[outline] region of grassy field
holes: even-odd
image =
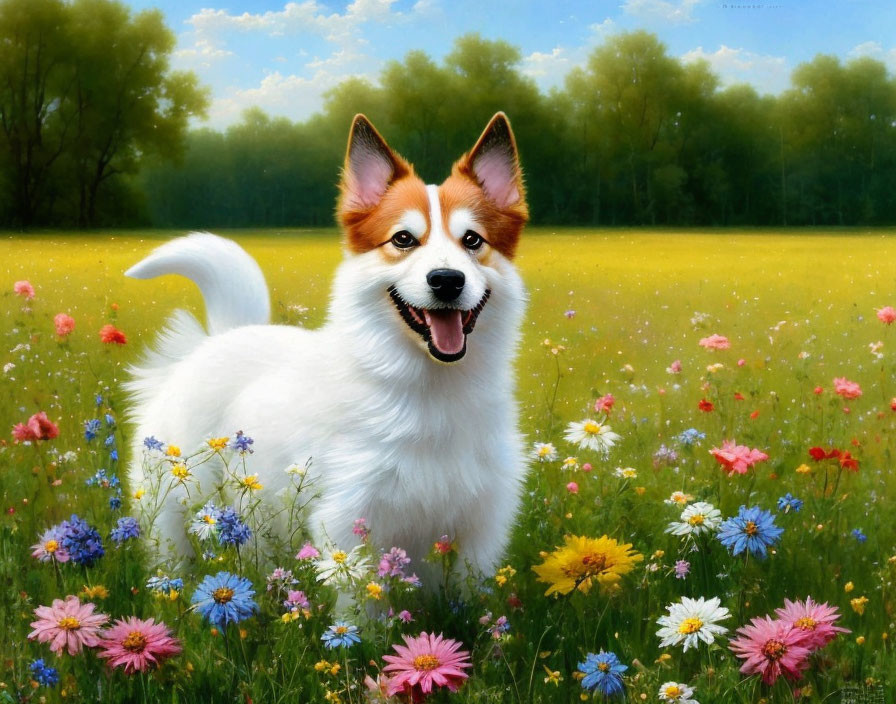
[[[659,701],[663,683],[688,684],[698,702],[891,701],[896,697],[896,657],[892,652],[896,534],[893,522],[894,353],[891,328],[875,312],[896,302],[896,232],[714,232],[532,229],[525,235],[518,262],[531,297],[518,366],[524,430],[531,442],[553,443],[558,459],[532,462],[527,497],[503,573],[487,575],[467,593],[452,587],[433,598],[371,575],[355,584],[363,601],[372,582],[384,590],[381,602],[413,614],[413,622],[373,617],[369,608],[352,615],[362,643],[328,651],[319,637],[333,622],[334,590],[316,582],[313,564],[294,560],[295,545],[251,568],[229,547],[212,563],[200,563],[171,598],[152,592],[137,540],[116,546],[108,537],[120,517],[139,513],[133,487],[123,487],[121,509],[109,509],[116,488],[86,483],[99,469],[120,476],[126,457],[109,457],[126,440],[124,370],[175,306],[202,312],[198,290],[177,276],[141,283],[120,274],[174,232],[3,236],[0,348],[0,502],[0,624],[8,635],[0,647],[0,701],[325,701],[365,701],[380,695],[364,688],[402,633],[443,632],[473,652],[469,678],[453,700],[552,702],[604,696],[587,692],[579,669],[589,653],[614,652],[627,667],[618,700]],[[129,676],[91,654],[54,656],[46,645],[27,639],[35,608],[74,593],[115,619],[131,615],[165,621],[182,643],[183,652],[154,672]],[[275,321],[318,326],[324,319],[329,282],[341,256],[336,231],[228,232],[259,261],[271,288]],[[838,626],[849,629],[806,658],[798,679],[767,684],[738,670],[742,663],[728,647],[738,628],[793,601],[809,597],[839,608]],[[534,570],[568,535],[615,538],[644,556],[616,585],[552,596]],[[685,540],[663,531],[684,509],[669,500],[675,490],[714,505],[727,520],[744,504],[769,511],[783,532],[765,558],[734,556],[713,533]],[[253,581],[260,612],[234,628],[215,630],[189,605],[202,577],[222,569],[238,572]],[[683,597],[716,597],[730,613],[713,645],[660,647],[657,619]],[[100,530],[107,553],[91,567],[37,561],[29,549],[47,528],[76,513]],[[563,440],[568,423],[593,417],[595,400],[610,393],[615,400],[607,421],[622,437],[606,457]],[[291,570],[312,606],[291,621],[264,582],[275,566]],[[710,451],[729,439],[768,455],[745,473],[728,477]],[[41,410],[59,426],[59,437],[35,443],[14,443],[11,429]],[[58,669],[60,683],[49,687],[28,666],[37,658]],[[111,322],[128,336],[127,345],[103,345],[98,330]],[[54,334],[53,316],[71,314],[77,327],[64,341]],[[844,377],[862,387],[861,397],[838,396],[833,379]],[[715,333],[729,338],[730,349],[708,350],[698,343]],[[801,511],[778,509],[778,499],[789,493],[803,501]],[[24,279],[34,284],[33,301],[14,294],[13,283]],[[85,439],[85,421],[100,419],[100,438]],[[841,453],[816,462],[808,453],[815,446]],[[689,562],[689,574],[676,579],[676,561]],[[563,468],[567,456],[577,457],[578,469]],[[495,626],[502,615],[511,628]]]

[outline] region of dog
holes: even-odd
[[[504,551],[520,500],[527,465],[515,398],[514,362],[527,295],[513,261],[528,212],[516,143],[508,118],[499,112],[441,185],[426,185],[362,114],[352,120],[336,212],[344,233],[344,258],[335,275],[326,323],[317,331],[269,323],[269,294],[258,264],[234,242],[206,233],[195,233],[164,244],[125,273],[140,280],[175,273],[195,281],[205,297],[207,330],[187,312],[176,311],[147,357],[131,369],[132,420],[136,426],[130,471],[131,486],[144,485],[141,440],[151,435],[190,451],[212,438],[241,429],[254,440],[255,454],[245,456],[247,471],[259,474],[262,501],[269,501],[291,481],[283,469],[312,457],[309,473],[319,493],[308,512],[307,527],[316,542],[346,549],[360,540],[353,532],[354,520],[365,517],[376,545],[386,550],[397,545],[418,565],[443,534],[456,543],[460,564],[484,574],[493,569]],[[150,529],[168,560],[190,555],[185,532],[188,510],[184,486],[174,486]],[[208,462],[195,470],[201,486],[212,486],[221,479],[222,465]]]

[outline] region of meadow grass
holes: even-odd
[[[100,469],[122,476],[126,456],[113,463],[101,441],[84,439],[84,421],[109,414],[115,424],[103,428],[117,447],[126,448],[124,371],[176,306],[202,314],[199,292],[181,277],[133,282],[121,273],[174,233],[154,231],[81,234],[42,233],[4,236],[0,396],[2,533],[0,537],[0,624],[8,634],[0,648],[0,700],[136,701],[364,701],[362,675],[373,675],[399,633],[444,632],[474,651],[471,678],[454,698],[472,701],[575,701],[583,691],[575,672],[587,653],[612,650],[626,663],[626,698],[656,702],[659,684],[673,680],[691,684],[698,702],[838,701],[844,685],[896,696],[896,659],[890,650],[896,546],[892,495],[894,366],[891,328],[877,319],[876,310],[896,302],[896,233],[889,231],[659,231],[532,228],[525,236],[517,260],[531,297],[517,364],[523,429],[530,442],[553,442],[558,460],[532,463],[525,501],[507,558],[506,584],[491,575],[464,591],[453,586],[433,596],[394,588],[387,596],[395,610],[410,609],[416,619],[409,625],[359,612],[363,643],[345,651],[324,651],[319,636],[332,621],[333,594],[292,558],[291,545],[270,565],[244,566],[231,551],[221,551],[222,562],[197,565],[177,599],[158,599],[146,586],[148,561],[138,545],[112,546],[94,568],[38,563],[28,550],[46,528],[76,512],[107,535],[119,515],[137,515],[134,487],[124,487],[122,509],[109,511],[109,491],[84,483]],[[816,654],[800,683],[767,685],[739,673],[725,636],[695,652],[658,646],[656,619],[679,597],[718,597],[731,612],[728,636],[753,618],[810,595],[840,608],[840,625],[852,630]],[[112,615],[163,618],[183,641],[184,652],[153,674],[126,677],[90,655],[54,657],[45,646],[27,640],[34,607],[100,583],[110,592],[97,608]],[[316,327],[324,321],[331,278],[341,256],[336,230],[227,232],[257,259],[269,282],[274,320]],[[785,533],[766,559],[732,557],[717,539],[684,542],[663,532],[682,510],[665,502],[676,489],[711,503],[729,518],[745,503],[770,510]],[[532,569],[569,534],[630,542],[645,559],[615,587],[548,597]],[[201,575],[239,567],[254,583],[262,607],[259,616],[245,622],[244,638],[232,632],[217,635],[187,606]],[[562,438],[568,423],[596,416],[591,404],[608,393],[616,399],[607,421],[622,438],[607,456],[577,448]],[[316,609],[297,623],[281,623],[279,604],[265,596],[265,576],[276,564],[294,570]],[[747,473],[728,478],[708,450],[732,439],[770,456]],[[59,438],[31,445],[12,443],[11,428],[41,410],[60,426]],[[835,459],[815,463],[807,453],[812,446],[836,447],[859,458],[858,472],[843,470]],[[27,663],[38,657],[60,669],[60,685],[33,689]],[[64,342],[56,339],[52,318],[61,311],[75,317],[76,329]],[[126,332],[128,345],[102,345],[97,331],[108,322]],[[848,401],[833,392],[836,376],[860,383],[863,396]],[[800,512],[777,512],[776,501],[788,491],[806,503]],[[730,338],[730,350],[709,351],[697,343],[715,332]],[[29,303],[13,293],[13,282],[24,279],[35,285],[36,297]],[[692,563],[689,576],[676,580],[672,567],[681,558]],[[677,438],[689,427],[706,435],[692,446]],[[313,668],[323,657],[342,664],[340,672]],[[493,631],[494,620],[505,614],[511,627],[505,634]],[[560,468],[567,455],[577,457],[579,470]],[[635,469],[635,478],[615,477],[618,466]],[[711,413],[698,410],[701,399],[714,404]]]

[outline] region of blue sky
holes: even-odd
[[[725,84],[749,82],[762,92],[776,93],[787,87],[791,69],[819,53],[835,54],[845,60],[866,54],[884,61],[896,73],[896,4],[891,0],[782,0],[762,2],[703,0],[442,0],[355,0],[349,3],[318,0],[130,0],[136,10],[158,6],[179,38],[172,65],[193,71],[213,90],[208,125],[220,129],[239,120],[242,110],[256,104],[272,114],[302,121],[321,108],[323,92],[350,76],[365,76],[374,81],[385,63],[420,48],[438,61],[451,50],[455,37],[474,30],[491,39],[504,39],[520,49],[523,58],[519,67],[545,89],[561,84],[570,67],[583,63],[591,50],[611,34],[642,28],[657,33],[672,55],[685,59],[706,58]]]

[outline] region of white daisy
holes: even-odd
[[[540,462],[548,462],[556,460],[558,456],[555,446],[551,443],[544,443],[534,442],[533,457]]]
[[[579,468],[578,458],[570,456],[570,457],[565,458],[560,469],[570,471],[577,471]]]
[[[205,506],[196,513],[189,526],[189,532],[198,536],[200,540],[205,540],[210,539],[216,535],[218,519],[220,518],[221,512],[213,502],[208,502]]]
[[[681,704],[700,704],[692,698],[694,692],[693,688],[685,684],[671,681],[665,683],[660,686],[658,694],[661,701],[670,703]]]
[[[697,502],[688,506],[683,510],[679,521],[669,523],[665,532],[680,536],[694,536],[704,534],[710,534],[717,531],[722,522],[722,513],[711,504],[704,502]]]
[[[317,580],[325,584],[344,585],[353,581],[359,581],[373,568],[369,558],[361,552],[361,546],[356,546],[347,552],[335,547],[325,550],[323,555],[316,562]]]
[[[592,419],[586,419],[579,422],[571,422],[567,427],[564,437],[567,441],[577,444],[580,448],[587,449],[607,454],[612,446],[622,437],[611,430],[610,426]]]
[[[619,467],[614,470],[614,475],[619,478],[626,479],[633,479],[637,478],[637,469],[630,467]]]
[[[675,491],[670,495],[669,499],[664,500],[664,503],[671,505],[675,505],[684,506],[694,499],[694,496],[680,491]]]
[[[691,647],[696,648],[701,640],[708,644],[712,644],[716,636],[726,633],[728,629],[716,623],[731,616],[728,609],[720,606],[720,600],[716,597],[706,600],[702,597],[695,600],[683,596],[680,602],[671,604],[667,607],[668,615],[661,616],[657,622],[661,627],[656,634],[661,639],[660,647],[682,644],[685,652]]]

